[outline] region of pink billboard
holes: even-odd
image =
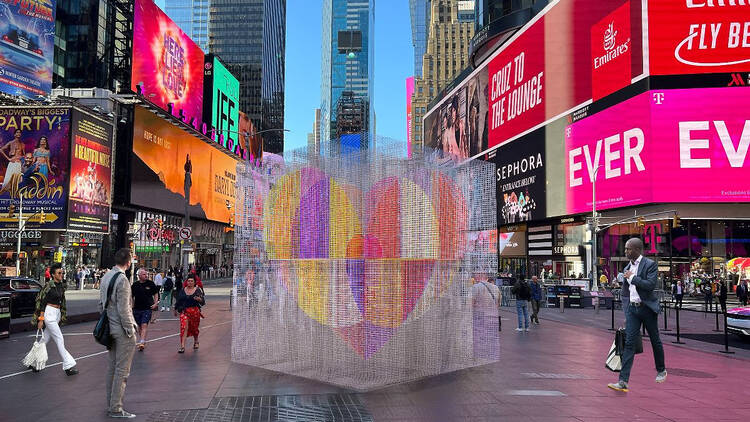
[[[596,193],[597,209],[608,209],[654,202],[750,202],[750,161],[747,156],[750,143],[750,120],[746,111],[750,106],[750,88],[709,88],[703,89],[668,90],[647,92],[566,127],[566,207],[568,213],[592,212],[592,183],[596,174]]]
[[[181,109],[189,122],[193,118],[200,122],[202,118],[204,52],[151,0],[136,0],[134,13],[133,50],[131,89],[137,93],[137,85],[142,84],[143,94],[149,101],[168,111],[168,104],[173,104],[173,114],[179,116]]]
[[[413,76],[406,79],[406,105],[407,127],[407,155],[410,159],[412,155],[412,107],[411,102],[414,91],[414,86],[415,81]]]

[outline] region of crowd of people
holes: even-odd
[[[149,324],[156,323],[159,312],[172,312],[180,321],[178,354],[184,354],[187,338],[193,337],[193,350],[199,350],[200,319],[204,317],[200,309],[206,304],[202,281],[196,269],[191,267],[187,271],[172,267],[164,271],[157,269],[150,271],[145,268],[139,268],[136,273],[137,279],[131,284],[128,274],[131,266],[132,256],[130,249],[124,248],[115,253],[115,266],[102,274],[97,274],[96,287],[100,288],[100,310],[106,313],[109,324],[110,340],[108,350],[109,362],[106,378],[107,412],[111,418],[135,418],[134,414],[123,410],[122,404],[127,380],[135,351],[143,352],[146,347]],[[51,339],[56,345],[63,362],[62,368],[69,377],[77,374],[76,361],[66,349],[60,326],[67,318],[65,294],[67,285],[64,281],[64,272],[61,263],[55,263],[49,268],[47,281],[37,296],[35,310],[31,322],[42,334],[42,341],[45,345]],[[83,266],[76,269],[76,277],[83,281],[89,275]],[[31,371],[38,372],[38,368],[30,366]]]

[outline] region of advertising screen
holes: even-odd
[[[656,75],[740,72],[750,71],[750,2],[737,0],[648,0],[649,35],[649,53],[650,73]]]
[[[538,130],[497,149],[494,160],[496,165],[498,224],[509,224],[546,218],[546,201],[545,140],[543,130]]]
[[[572,124],[566,130],[566,200],[568,213],[592,212],[592,183],[596,174],[596,198],[598,210],[655,202],[750,202],[750,161],[747,156],[750,145],[750,121],[746,111],[750,105],[750,87],[650,91]]]
[[[0,190],[0,228],[18,228],[19,197],[23,196],[23,214],[30,217],[25,226],[30,229],[64,229],[67,215],[68,189],[68,174],[70,154],[70,109],[57,107],[16,107],[0,109],[0,174],[3,178]],[[42,210],[45,217],[42,223],[41,218]]]
[[[412,153],[411,149],[412,131],[412,107],[411,102],[414,91],[414,78],[413,76],[406,79],[406,101],[407,131],[407,135],[406,139],[408,140],[407,149],[407,155],[410,159]]]
[[[131,190],[131,203],[146,207],[184,215],[186,202],[189,202],[189,211],[191,216],[227,223],[234,212],[236,172],[237,160],[231,156],[153,114],[144,108],[136,107],[134,129]]]
[[[629,85],[633,79],[644,74],[641,21],[641,1],[615,0],[562,0],[552,3],[497,51],[468,78],[431,109],[425,120],[426,139],[443,150],[458,151],[453,155],[471,156],[514,139],[585,104]],[[471,138],[471,130],[467,130],[470,148],[461,147],[463,98],[472,94],[461,92],[473,83],[479,88],[478,93],[487,109],[479,111],[477,137]],[[451,107],[456,108],[457,124],[452,120],[453,114]],[[445,135],[445,128],[453,129],[454,135]],[[482,146],[475,154],[474,144]],[[471,106],[471,99],[467,99],[465,103]],[[473,82],[482,73],[479,81]]]
[[[223,146],[233,151],[239,140],[239,95],[240,87],[239,82],[216,57],[209,55],[206,59],[204,74],[204,98],[206,102],[204,121],[210,122],[211,126],[216,129],[218,143],[218,137],[219,133],[224,136]]]
[[[499,254],[501,257],[526,256],[526,234],[525,230],[520,232],[500,232],[498,235],[498,240]]]
[[[248,151],[249,157],[254,160],[257,159],[262,158],[263,150],[262,137],[259,135],[251,135],[257,133],[255,127],[251,119],[245,113],[240,111],[238,114],[239,122],[238,126],[240,134],[240,144],[244,150]],[[247,138],[243,134],[250,134]]]
[[[107,233],[109,229],[109,224],[111,196],[112,156],[112,144],[113,128],[111,124],[74,109],[72,115],[71,144],[72,149],[70,174],[68,227],[78,231]]]
[[[10,0],[0,0],[2,7],[0,22],[0,91],[13,95],[37,99],[39,95],[46,96],[51,92],[53,66],[56,4],[55,0],[30,0],[26,1]]]
[[[151,0],[136,0],[134,12],[132,69],[131,88],[136,93],[138,84],[142,84],[143,94],[149,101],[166,110],[169,103],[173,104],[174,114],[179,115],[180,109],[190,119],[202,120],[204,52]]]
[[[449,97],[430,113],[423,121],[423,130],[425,146],[442,152],[445,157],[449,157],[455,160],[462,160],[478,154],[487,148],[487,112],[488,108],[487,89],[487,68],[485,67],[472,77]]]

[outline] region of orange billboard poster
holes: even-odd
[[[131,204],[184,215],[187,209],[193,218],[198,217],[225,223],[229,223],[230,215],[234,215],[236,171],[237,160],[228,154],[203,141],[184,130],[160,118],[144,108],[136,107],[134,128],[131,189]]]

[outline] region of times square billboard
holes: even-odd
[[[698,76],[717,76],[719,81],[750,86],[750,0],[552,0],[545,8],[506,42],[470,75],[429,110],[424,119],[423,132],[426,146],[439,150],[458,161],[478,156],[602,99],[621,93],[624,89],[649,76],[685,77],[696,82]],[[653,82],[649,80],[640,87],[642,93]]]
[[[0,0],[0,91],[12,95],[35,99],[49,95],[52,85],[56,5],[55,0]]]
[[[204,112],[203,121],[211,124],[216,130],[215,140],[231,151],[236,151],[236,145],[244,144],[244,141],[240,142],[239,117],[239,107],[240,85],[237,79],[223,64],[216,56],[210,54],[205,57],[204,72]]]
[[[568,214],[592,212],[592,184],[596,175],[597,209],[607,209],[651,203],[730,202],[750,202],[750,116],[747,111],[750,107],[750,88],[746,87],[657,90],[644,93],[571,124],[565,130],[565,181],[567,210]]]
[[[177,116],[184,115],[186,123],[194,119],[199,122],[203,120],[203,91],[204,53],[192,39],[188,36],[151,0],[136,0],[134,10],[131,89],[136,93],[141,85],[143,96],[162,109],[169,110],[169,103],[173,108],[173,114]]]

